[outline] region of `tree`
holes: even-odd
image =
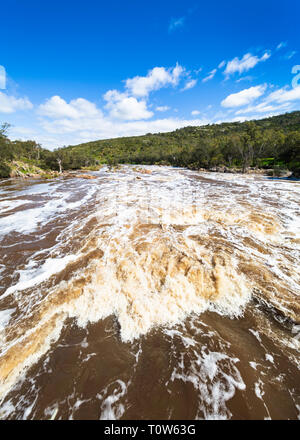
[[[11,126],[9,123],[2,123],[2,125],[0,127],[0,137],[6,137],[6,134]]]
[[[254,164],[253,163],[255,155],[255,151],[259,142],[259,131],[256,125],[253,121],[245,122],[245,130],[240,137],[241,141],[238,145],[238,149],[239,151],[242,163],[242,172],[244,173],[247,167]]]
[[[227,136],[223,138],[221,138],[220,143],[220,147],[221,151],[226,163],[231,167],[232,167],[234,159],[237,159],[239,155],[239,145],[241,141],[239,136],[235,135],[231,135],[233,136]]]
[[[300,135],[299,131],[294,131],[289,133],[286,137],[281,151],[279,155],[279,159],[289,164],[291,170],[300,170]]]

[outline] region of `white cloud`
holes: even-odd
[[[221,63],[220,61],[220,64],[218,66],[219,69],[223,68],[225,66],[226,62],[224,59]]]
[[[222,106],[231,108],[232,107],[237,107],[249,104],[251,102],[259,97],[264,94],[265,91],[267,86],[265,85],[258,85],[260,86],[251,87],[234,94],[231,94],[224,99],[221,103]]]
[[[139,121],[120,121],[107,118],[99,118],[83,118],[79,121],[74,119],[63,119],[51,121],[47,120],[42,120],[42,126],[43,132],[31,137],[36,140],[43,143],[44,146],[52,147],[52,148],[65,145],[73,145],[84,142],[101,139],[105,139],[128,136],[142,135],[149,132],[153,133],[170,131],[187,126],[196,126],[208,124],[211,121],[204,119],[190,119],[167,118],[148,121],[143,120]]]
[[[183,91],[193,88],[197,83],[197,79],[191,79],[190,81],[189,79],[181,90],[182,91]]]
[[[55,120],[59,120],[64,129],[68,131],[70,128],[72,131],[74,126],[72,120],[76,120],[76,125],[78,119],[86,121],[90,120],[93,121],[104,118],[103,113],[94,103],[82,98],[71,100],[69,104],[65,100],[58,96],[53,96],[44,103],[39,106],[39,114]],[[116,90],[109,90],[104,96],[106,103],[105,108],[109,111],[109,115],[111,118],[124,120],[132,120],[149,119],[154,114],[147,110],[147,105],[144,100],[138,101],[135,97],[129,96],[125,93],[121,93]],[[46,127],[50,126],[46,123]]]
[[[176,18],[171,18],[168,29],[170,33],[171,32],[177,30],[179,28],[183,27],[185,23],[185,18],[183,15],[182,17]]]
[[[287,43],[285,42],[281,42],[277,45],[276,50],[281,50],[279,49],[283,48],[287,46]]]
[[[245,108],[237,110],[235,114],[238,115],[248,113],[257,113],[257,114],[269,112],[287,111],[291,111],[293,108],[292,101],[300,101],[300,86],[294,88],[288,89],[286,85],[286,87],[279,89],[274,92],[270,93],[263,101],[255,105],[249,106]]]
[[[145,100],[138,101],[135,97],[129,96],[125,93],[121,93],[116,90],[110,90],[104,95],[104,99],[108,102],[105,107],[109,110],[110,117],[123,120],[134,120],[147,119],[153,116],[153,113],[147,110],[147,105]]]
[[[156,109],[156,111],[163,112],[168,110],[171,108],[168,106],[157,106]]]
[[[226,68],[224,72],[224,74],[228,76],[235,73],[235,72],[239,72],[239,74],[244,73],[242,72],[247,71],[254,67],[260,62],[267,60],[271,56],[269,52],[265,52],[263,56],[260,58],[256,56],[254,56],[250,53],[245,54],[241,59],[241,60],[237,57],[236,57],[232,60],[228,62],[227,63]]]
[[[287,54],[283,57],[288,60],[292,58],[297,52],[298,51],[291,51],[287,53]]]
[[[253,79],[253,77],[251,76],[244,76],[246,77],[242,77],[236,80],[236,83],[238,83],[242,81],[252,81]]]
[[[41,104],[39,107],[39,113],[44,116],[51,117],[49,118],[58,119],[64,117],[73,119],[77,119],[81,117],[87,117],[96,116],[102,113],[97,108],[95,104],[87,100],[82,98],[78,98],[70,101],[69,105],[65,100],[58,96],[54,96],[47,100],[46,100],[45,104]]]
[[[12,126],[10,132],[10,138],[11,136],[11,131],[13,131],[13,135],[16,136],[16,135],[23,136],[27,136],[27,138],[35,134],[35,130],[31,128],[22,126]]]
[[[125,84],[128,91],[131,95],[138,97],[147,97],[151,91],[157,90],[163,87],[166,87],[170,85],[175,86],[179,83],[180,78],[184,71],[183,67],[177,64],[174,68],[167,69],[163,67],[156,67],[148,72],[147,76],[137,76],[131,79],[127,79]]]
[[[144,134],[148,132],[161,132],[170,131],[189,125],[202,125],[215,121],[216,115],[211,121],[200,117],[200,111],[195,109],[191,113],[191,119],[182,119],[174,117],[167,117],[153,120],[154,110],[160,113],[171,109],[165,105],[157,105],[149,100],[150,93],[165,87],[183,85],[182,91],[195,86],[197,80],[191,79],[192,74],[178,64],[172,68],[156,67],[152,69],[144,76],[136,76],[125,81],[124,91],[114,90],[109,90],[103,95],[104,105],[100,108],[94,103],[82,98],[74,99],[68,102],[59,96],[53,96],[41,104],[38,110],[39,118],[36,122],[40,125],[32,132],[26,132],[25,127],[15,128],[15,135],[33,138],[47,147],[56,147],[66,145],[72,145],[93,140]],[[250,114],[261,117],[267,112],[270,114],[276,110],[290,108],[291,102],[300,99],[300,86],[293,89],[285,87],[270,94],[261,102],[257,98],[263,96],[267,88],[266,83],[227,96],[220,104],[228,109],[218,116],[222,121],[231,116],[237,120],[248,119]],[[12,108],[16,109],[33,108],[28,98],[17,99],[0,93],[0,108]],[[213,78],[218,70],[214,68],[203,82]],[[250,56],[264,62],[270,54],[266,53],[260,58]],[[242,72],[246,68],[241,66],[235,71]],[[244,57],[240,61],[246,62]]]
[[[270,102],[274,101],[278,103],[291,102],[291,101],[300,100],[300,86],[291,89],[287,89],[287,87],[282,88],[273,92],[266,98],[266,102]]]
[[[176,86],[183,75],[188,75],[182,66],[177,64],[173,68],[156,67],[149,71],[146,76],[136,76],[125,81],[125,91],[121,92],[117,90],[108,90],[103,96],[105,103],[102,112],[94,103],[82,98],[75,99],[68,102],[59,96],[53,96],[40,105],[38,113],[41,117],[39,121],[42,131],[50,135],[38,134],[39,138],[51,140],[51,146],[56,138],[57,140],[56,146],[88,141],[94,139],[101,139],[126,135],[142,134],[149,131],[166,131],[194,123],[201,124],[201,120],[189,121],[171,118],[161,119],[145,122],[152,117],[154,113],[148,109],[147,98],[152,91],[169,86]],[[161,112],[169,110],[169,106],[157,106],[156,110]],[[197,80],[189,80],[185,86],[191,88]]]
[[[33,104],[26,97],[24,98],[17,98],[13,96],[8,95],[2,92],[0,92],[0,113],[12,113],[17,111],[18,110],[24,110],[33,108]]]
[[[217,69],[213,69],[209,74],[208,76],[203,79],[202,78],[202,82],[206,82],[214,78],[215,75],[217,71]]]
[[[226,117],[226,115],[222,115],[221,114],[220,119],[214,119],[213,122],[214,124],[218,124],[226,122],[243,122],[247,120],[256,120],[263,119],[277,115],[281,113],[281,111],[278,112],[274,111],[276,112],[272,112],[265,114],[259,114],[261,113],[253,114],[253,113],[241,116],[232,116]]]
[[[204,69],[201,67],[199,69],[195,69],[193,72],[197,75]]]
[[[0,89],[5,89],[6,87],[6,72],[4,67],[0,65]]]
[[[51,130],[54,125],[65,132],[73,131],[74,127],[73,120],[88,127],[97,121],[97,124],[107,124],[109,120],[135,121],[148,119],[153,116],[153,112],[148,109],[146,100],[150,92],[164,87],[177,85],[184,71],[183,66],[177,65],[172,68],[156,67],[149,71],[146,76],[136,76],[125,81],[125,92],[121,92],[117,90],[109,90],[102,96],[106,102],[104,109],[108,111],[108,115],[104,116],[103,112],[93,103],[85,99],[81,98],[71,100],[69,103],[59,96],[53,96],[44,103],[39,106],[39,115],[56,120],[57,124],[46,120],[41,121],[46,130]],[[186,84],[186,88],[190,88],[194,85],[196,80],[191,80]],[[167,106],[158,106],[157,111],[167,111]]]
[[[257,105],[253,106],[249,106],[245,108],[241,109],[234,113],[237,115],[248,113],[254,113],[252,112],[263,113],[270,112],[287,109],[289,105],[289,103],[285,103],[281,105],[271,105],[264,101]]]
[[[256,120],[268,118],[274,116],[281,114],[282,111],[274,111],[264,114],[257,113],[259,114],[253,114],[242,116],[238,116],[232,119],[231,121],[234,122],[242,122],[248,120]]]
[[[264,61],[270,58],[271,56],[271,54],[267,52],[258,60],[260,61]]]
[[[126,120],[134,120],[147,119],[153,117],[153,112],[147,110],[146,101],[139,101],[133,97],[127,97],[123,99],[114,103],[110,103],[107,105],[108,109],[111,105],[110,117]]]

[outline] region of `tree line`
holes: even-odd
[[[58,148],[53,151],[43,148],[40,144],[33,140],[24,141],[18,140],[12,141],[8,138],[9,124],[3,123],[0,127],[0,177],[9,177],[11,173],[12,165],[15,161],[20,161],[30,165],[34,165],[46,171],[51,170],[61,172],[64,170],[73,170],[80,169],[84,167],[99,164],[99,161],[92,157],[89,157],[83,152],[70,151],[63,148]]]
[[[146,134],[146,135],[95,141],[56,149],[50,152],[34,141],[10,141],[7,136],[9,125],[3,124],[0,128],[0,176],[5,177],[9,174],[10,163],[15,160],[21,160],[36,164],[43,169],[60,171],[99,166],[103,164],[115,165],[119,163],[146,164],[156,164],[186,167],[193,169],[205,168],[210,169],[217,167],[239,168],[243,172],[250,167],[288,169],[296,174],[300,173],[300,112],[294,112],[254,121],[215,124],[196,127],[187,127],[168,133]]]

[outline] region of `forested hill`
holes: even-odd
[[[0,177],[6,177],[10,175],[11,164],[18,159],[46,170],[75,169],[86,167],[95,167],[105,163],[112,165],[120,163],[149,164],[159,164],[188,167],[194,169],[204,168],[209,169],[220,166],[225,166],[231,168],[240,168],[243,172],[248,167],[255,167],[289,169],[299,175],[300,165],[300,110],[260,120],[216,124],[201,126],[190,126],[167,133],[148,134],[141,136],[127,137],[95,141],[63,148],[57,149],[52,152],[43,148],[34,141],[9,141],[8,136],[8,128],[4,123],[0,129]]]
[[[241,123],[239,122],[216,124],[201,126],[190,126],[166,133],[162,133],[95,141],[68,147],[63,150],[65,155],[70,153],[104,163],[126,163],[149,164],[159,163],[177,166],[187,166],[191,168],[207,168],[221,165],[241,167],[254,166],[283,166],[295,169],[300,167],[300,112],[296,111],[264,119]]]

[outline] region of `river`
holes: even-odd
[[[300,182],[268,179],[262,176],[198,172],[157,166],[139,167],[124,166],[115,170],[103,169],[90,173],[94,178],[62,177],[52,180],[16,179],[0,180],[0,419],[298,419],[300,413]]]

